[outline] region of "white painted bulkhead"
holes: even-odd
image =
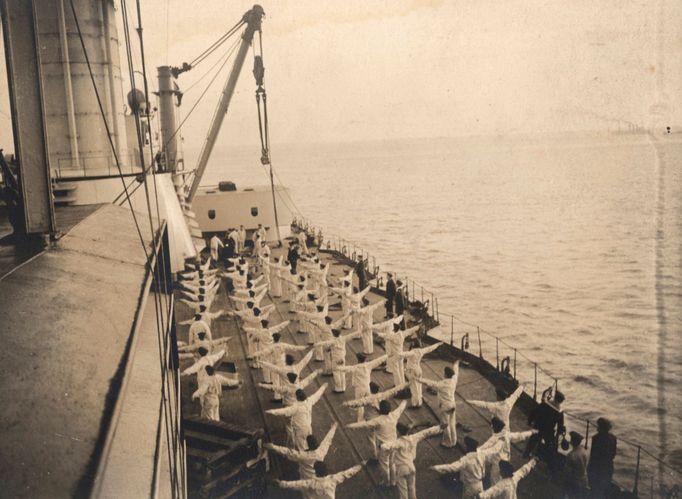
[[[201,186],[197,192],[192,204],[192,208],[200,228],[204,234],[225,232],[232,228],[238,228],[242,224],[247,231],[252,231],[261,224],[267,229],[266,240],[271,241],[277,241],[277,232],[275,228],[275,219],[271,188],[267,186],[259,186],[231,191],[220,191],[218,186]],[[294,216],[285,200],[289,199],[288,189],[279,185],[275,190],[275,197],[277,205],[277,212],[281,238],[289,237],[290,232],[290,226]]]

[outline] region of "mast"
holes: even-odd
[[[229,77],[224,87],[218,106],[214,115],[204,144],[200,154],[193,181],[186,200],[191,203],[200,183],[213,148],[232,97],[246,57],[256,31],[260,31],[264,11],[260,5],[254,5],[252,9],[245,14],[243,19],[247,24],[242,40]]]

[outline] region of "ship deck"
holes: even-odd
[[[462,363],[457,390],[458,446],[452,450],[440,446],[440,435],[419,443],[416,462],[417,473],[416,478],[418,497],[452,497],[455,490],[452,476],[440,475],[429,469],[430,465],[454,462],[463,455],[461,443],[467,434],[482,443],[490,436],[489,414],[470,405],[468,399],[496,400],[494,385],[472,367]],[[249,429],[263,428],[268,441],[285,446],[284,419],[266,414],[266,410],[282,406],[272,401],[272,393],[257,386],[262,379],[261,371],[249,367],[245,358],[246,345],[244,336],[236,319],[224,316],[213,321],[212,333],[214,338],[231,336],[228,357],[237,365],[237,371],[244,383],[239,389],[223,390],[220,411],[222,420]],[[340,404],[352,397],[351,385],[344,394],[332,392],[332,378],[319,376],[305,391],[312,393],[324,382],[330,383],[323,397],[313,410],[313,432],[321,439],[334,421],[340,424],[325,461],[331,473],[343,470],[371,457],[366,431],[346,429],[346,425],[356,420],[355,411]],[[379,486],[380,476],[378,464],[369,463],[361,472],[337,487],[337,497],[398,497],[397,487],[383,488]],[[530,475],[521,482],[518,489],[519,497],[548,499],[561,496],[560,488],[553,484],[543,463],[539,463]],[[399,420],[422,429],[438,423],[436,412],[437,399],[435,394],[424,386],[424,405],[420,408],[407,408]],[[282,341],[294,344],[303,344],[304,335],[297,334],[298,327],[293,314],[288,312],[288,304],[268,295],[263,303],[275,303],[276,309],[270,317],[271,325],[291,319],[289,327],[284,331]],[[425,378],[440,379],[443,367],[451,362],[438,350],[424,358],[422,364]],[[271,465],[268,478],[297,479],[296,466],[277,455],[271,455]],[[197,415],[200,410],[199,403],[190,400],[191,393],[197,388],[193,375],[191,379],[183,378],[182,393],[183,402],[182,409],[183,416]],[[320,252],[320,257],[331,262],[329,279],[343,275],[343,269],[348,267],[333,253]],[[516,406],[511,415],[511,431],[528,430],[525,414]],[[392,376],[380,369],[372,372],[372,379],[380,385],[382,390],[392,387]],[[211,310],[234,309],[230,298],[223,290],[217,298]],[[360,339],[347,342],[347,364],[356,364],[355,355],[361,344]],[[512,462],[516,468],[525,462],[522,455],[524,442],[512,448]],[[292,497],[296,495],[272,485],[268,489],[268,497]],[[192,317],[192,312],[183,304],[179,303],[176,318],[178,322]],[[332,306],[339,300],[330,296],[330,316],[340,317],[339,307]],[[188,325],[178,328],[178,339],[186,341]],[[373,289],[367,297],[373,304],[383,297]],[[306,375],[322,365],[312,361],[301,376]],[[384,309],[380,307],[375,313],[375,322],[383,321]],[[376,343],[373,358],[384,354],[383,346]],[[184,361],[180,368],[185,368],[192,361]],[[392,407],[398,406],[399,400],[393,398]],[[282,250],[275,249],[272,256],[278,256]],[[375,413],[371,410],[366,413],[366,417],[372,417]]]

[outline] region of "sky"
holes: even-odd
[[[263,44],[272,142],[277,143],[307,143],[498,134],[529,134],[626,128],[630,124],[645,126],[682,123],[682,1],[564,0],[338,0],[264,0]],[[243,0],[144,0],[143,23],[148,67],[178,65],[195,57],[237,21],[253,4]],[[221,142],[257,142],[258,134],[252,59],[248,58],[221,133]],[[200,147],[226,76],[224,69],[184,127],[185,149]],[[2,66],[0,93],[0,147],[9,148],[6,75]],[[188,88],[217,60],[212,57],[178,79],[179,88]],[[207,77],[185,94],[182,111],[187,112],[212,75]],[[225,54],[229,42],[214,57]]]

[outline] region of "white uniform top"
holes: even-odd
[[[467,489],[472,492],[480,492],[483,490],[482,485],[482,481],[485,475],[486,466],[498,457],[498,452],[501,448],[501,444],[484,449],[479,448],[476,452],[470,452],[458,460],[450,464],[438,465],[431,467],[436,471],[440,473],[454,473],[459,472],[461,480]]]
[[[517,499],[517,486],[520,480],[529,474],[538,461],[534,459],[524,465],[515,472],[511,478],[503,479],[495,485],[479,494],[480,499],[489,499],[493,498],[500,499]]]
[[[402,401],[398,408],[386,415],[381,415],[369,420],[353,423],[346,426],[349,428],[373,428],[378,442],[381,445],[385,445],[395,440],[397,436],[396,424],[407,404],[407,401]]]
[[[334,499],[337,485],[356,474],[362,469],[362,465],[358,465],[341,472],[323,477],[316,477],[306,480],[284,481],[276,481],[280,487],[298,490],[305,493],[306,497],[318,499]]]
[[[414,462],[416,456],[417,446],[420,441],[426,438],[442,432],[440,426],[436,425],[411,435],[402,436],[393,442],[383,446],[394,451],[393,456],[396,469],[396,473],[398,477],[404,476],[409,474],[416,473]]]
[[[421,382],[436,389],[438,394],[439,407],[445,410],[451,410],[455,409],[455,394],[459,371],[459,362],[457,361],[454,365],[454,375],[450,378],[445,378],[439,381],[428,380],[424,378],[420,378]]]
[[[487,410],[494,416],[505,422],[505,429],[510,430],[510,412],[523,391],[523,387],[519,386],[507,399],[497,402],[475,401],[469,401],[470,404]]]

